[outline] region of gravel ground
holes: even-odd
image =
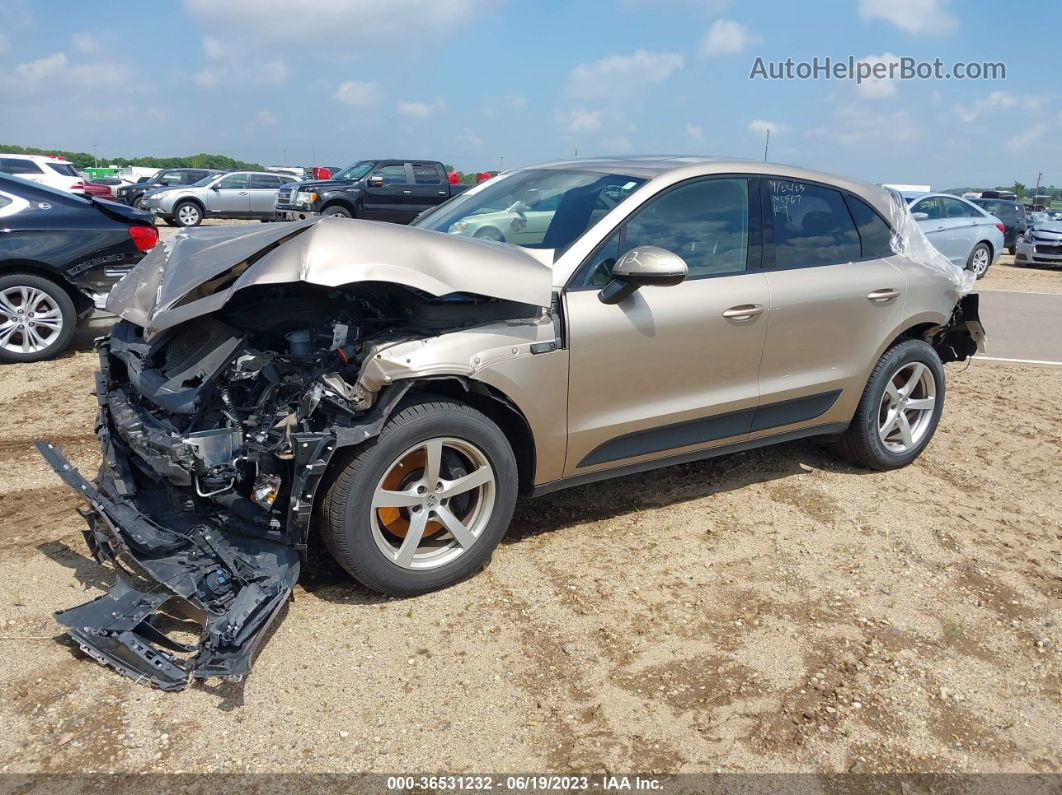
[[[502,771],[1059,771],[1062,766],[1062,505],[1062,369],[981,362],[948,366],[948,402],[940,429],[924,455],[907,470],[876,474],[850,467],[817,442],[796,443],[570,490],[520,504],[512,531],[483,573],[448,590],[412,599],[383,599],[360,590],[327,559],[318,555],[245,683],[210,683],[171,695],[139,686],[90,661],[61,639],[50,613],[98,595],[113,577],[86,557],[75,500],[29,447],[35,437],[61,441],[76,464],[89,471],[98,463],[93,421],[91,332],[84,333],[72,353],[51,362],[0,370],[0,772],[205,771],[493,772]],[[995,266],[984,285],[1062,292],[1062,275]]]

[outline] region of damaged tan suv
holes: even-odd
[[[343,567],[365,586],[389,594],[412,595],[447,586],[483,566],[509,526],[516,497],[803,437],[834,437],[851,460],[881,470],[908,465],[930,442],[944,406],[943,362],[971,357],[983,337],[968,277],[928,245],[900,197],[878,187],[810,171],[758,162],[694,158],[637,158],[556,163],[502,174],[420,218],[412,227],[333,218],[247,228],[217,227],[183,232],[158,247],[112,291],[108,307],[122,319],[100,345],[98,430],[105,464],[90,483],[49,443],[37,445],[57,473],[88,500],[86,538],[96,559],[133,572],[98,600],[57,614],[73,638],[94,658],[164,689],[181,689],[191,677],[241,677],[298,577],[301,558],[317,533]],[[192,604],[204,624],[199,645],[183,645],[164,634],[153,618],[172,599]],[[476,238],[484,217],[501,218],[517,242]]]

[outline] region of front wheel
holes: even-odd
[[[67,293],[55,283],[35,275],[14,273],[0,277],[0,362],[34,362],[54,357],[68,346],[76,330],[77,316],[73,302]]]
[[[987,243],[977,243],[968,258],[966,269],[972,271],[975,275],[976,279],[980,279],[984,277],[991,263],[991,250]]]
[[[339,462],[323,503],[322,537],[334,557],[354,578],[372,590],[391,595],[415,595],[451,585],[483,567],[508,528],[515,505],[518,481],[515,457],[504,434],[488,417],[464,404],[442,398],[422,397],[409,402],[392,416],[376,439],[350,452]]]
[[[921,453],[933,436],[943,409],[945,390],[944,370],[939,357],[931,346],[920,340],[906,340],[887,350],[873,369],[849,428],[840,440],[840,447],[843,454],[854,462],[875,470],[887,470],[907,466]]]
[[[202,220],[202,212],[199,206],[194,202],[186,201],[178,204],[174,209],[174,217],[179,226],[186,227],[198,226]]]
[[[346,208],[338,205],[325,208],[322,214],[326,216],[330,216],[344,218],[352,218],[352,213]]]

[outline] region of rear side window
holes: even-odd
[[[278,188],[280,184],[280,179],[276,176],[261,174],[251,174],[250,187],[256,189],[271,189]]]
[[[766,179],[765,206],[768,217],[767,224],[773,230],[775,269],[786,269],[821,266],[856,260],[862,257],[859,236],[851,216],[840,192],[815,185],[788,180]]]
[[[982,217],[973,208],[960,200],[946,197],[941,197],[941,201],[944,209],[944,216],[947,218],[959,218]]]
[[[414,179],[416,184],[442,184],[442,177],[438,168],[433,164],[414,164],[413,169]]]
[[[845,199],[856,225],[860,239],[862,258],[879,258],[892,256],[893,252],[891,246],[892,231],[880,215],[861,199],[851,195],[846,195]]]
[[[41,168],[33,161],[16,158],[0,158],[0,168],[5,173],[16,175],[27,174],[39,174],[43,173]]]

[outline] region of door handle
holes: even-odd
[[[900,290],[893,288],[884,288],[873,291],[867,295],[868,300],[878,303],[886,303],[892,301],[900,295]]]
[[[448,192],[444,191],[440,191],[439,190],[438,195],[442,196],[446,196]]]
[[[244,196],[248,195],[247,191],[241,191],[239,194],[240,196]]]
[[[764,305],[750,304],[745,304],[732,307],[722,312],[722,317],[732,320],[739,321],[744,321],[749,320],[762,314],[765,309]]]
[[[403,190],[403,194],[406,195],[411,195],[413,191],[409,190]]]

